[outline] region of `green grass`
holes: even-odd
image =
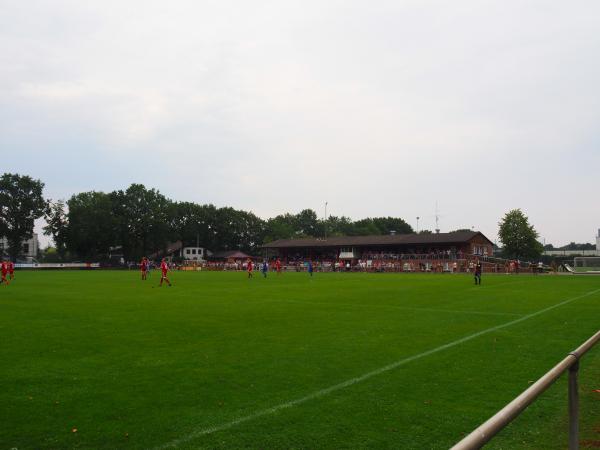
[[[173,288],[157,288],[157,271],[148,282],[139,281],[137,272],[18,272],[16,283],[0,289],[0,449],[128,449],[157,448],[173,442],[178,448],[327,449],[390,448],[445,449],[476,427],[600,328],[600,277],[550,276],[485,276],[483,286],[476,287],[466,275],[344,274],[288,274],[248,280],[243,273],[172,273]],[[490,448],[566,449],[566,386],[564,377],[490,444]],[[582,441],[600,442],[600,393],[600,345],[584,358],[581,371]],[[394,363],[588,293],[575,301],[363,379],[356,378]],[[261,415],[220,430],[219,426],[266,411]],[[325,393],[321,390],[349,380],[356,381]],[[268,409],[300,399],[305,400],[274,411]]]

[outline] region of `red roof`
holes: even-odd
[[[231,251],[226,251],[218,252],[214,253],[211,257],[213,259],[247,259],[252,257],[238,250],[233,250]]]

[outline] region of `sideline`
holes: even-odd
[[[573,297],[533,313],[521,317],[506,323],[483,330],[435,348],[397,361],[359,376],[317,391],[300,398],[268,408],[246,416],[240,417],[231,421],[205,428],[200,428],[187,435],[154,448],[154,450],[162,450],[176,447],[200,437],[231,428],[237,425],[293,407],[324,396],[392,370],[408,363],[453,347],[481,336],[522,322],[578,300],[600,292],[599,288],[578,296]]]

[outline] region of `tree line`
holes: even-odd
[[[180,241],[186,246],[198,245],[214,250],[240,250],[251,254],[257,252],[263,243],[278,239],[351,235],[388,234],[393,231],[400,234],[413,232],[412,227],[401,218],[386,217],[368,218],[354,221],[344,216],[330,216],[325,220],[319,218],[314,210],[306,209],[296,214],[287,213],[265,220],[251,212],[213,205],[174,201],[166,197],[157,190],[140,184],[132,184],[126,189],[109,192],[91,191],[74,194],[66,201],[45,199],[43,195],[44,183],[27,176],[4,174],[0,179],[0,235],[8,238],[8,254],[14,260],[20,255],[23,241],[32,237],[35,220],[44,217],[47,224],[43,232],[54,240],[56,260],[106,260],[111,252],[121,252],[127,260],[136,260],[143,256],[164,251],[169,243]]]
[[[166,197],[157,190],[140,184],[132,184],[125,190],[116,190],[108,193],[97,191],[82,192],[73,195],[66,201],[45,199],[43,193],[44,183],[28,176],[6,173],[0,177],[0,236],[7,239],[9,256],[15,261],[22,251],[22,243],[32,237],[35,220],[44,217],[47,224],[43,232],[54,240],[56,259],[62,261],[81,259],[102,261],[108,258],[111,252],[120,253],[128,260],[137,260],[142,256],[155,254],[165,250],[169,244],[180,240],[185,247],[198,245],[213,250],[240,250],[252,254],[257,252],[262,244],[275,240],[309,237],[375,235],[413,233],[412,227],[401,218],[389,217],[364,218],[356,221],[344,216],[331,216],[321,220],[313,209],[305,209],[296,214],[287,213],[265,220],[251,212],[213,205],[174,201]],[[508,212],[499,223],[499,237],[503,244],[502,255],[508,258],[537,258],[543,250],[538,233],[520,208]]]
[[[581,250],[595,250],[597,245],[590,243],[580,243],[570,242],[569,244],[559,247],[555,247],[551,244],[547,244],[544,246],[544,250],[566,250],[570,251]]]

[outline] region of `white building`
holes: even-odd
[[[181,251],[181,255],[184,260],[197,261],[205,261],[207,254],[207,249],[200,247],[183,247]]]
[[[20,259],[24,259],[30,261],[37,258],[39,249],[39,244],[38,237],[35,232],[32,237],[28,240],[23,242],[22,245],[21,253],[19,256]],[[0,255],[8,256],[8,240],[3,236],[0,240]]]

